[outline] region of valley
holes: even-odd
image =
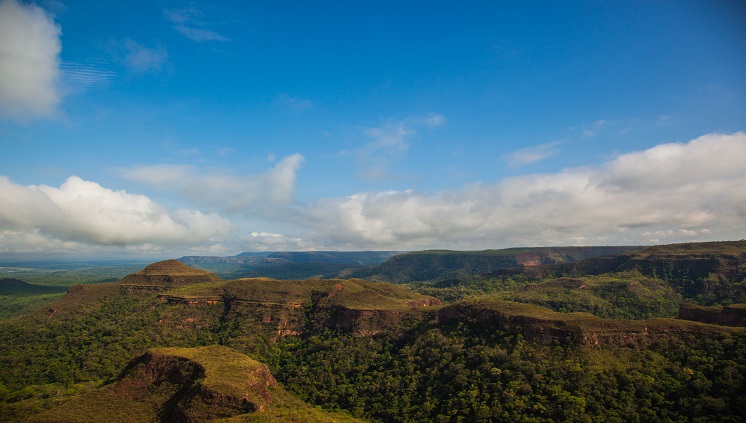
[[[29,313],[0,321],[0,418],[4,421],[72,422],[77,421],[156,421],[326,421],[330,422],[481,421],[742,421],[746,393],[746,241],[646,247],[580,247],[459,252],[429,251],[377,256],[366,263],[360,258],[376,254],[284,254],[284,260],[318,270],[330,263],[347,267],[332,274],[296,279],[261,277],[223,278],[201,259],[199,268],[185,265],[184,258],[147,264],[112,281],[97,280],[68,287],[66,293]],[[27,281],[8,279],[4,288],[8,295],[47,295]]]

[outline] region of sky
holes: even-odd
[[[610,1],[316,2],[170,1],[0,0],[0,257],[27,254],[70,254],[94,257],[179,257],[183,255],[233,255],[245,251],[484,249],[521,246],[644,245],[746,238],[746,4],[742,1]]]

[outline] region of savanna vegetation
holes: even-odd
[[[679,422],[744,421],[746,406],[746,328],[713,324],[724,311],[739,316],[744,306],[739,305],[745,259],[729,249],[725,257],[714,256],[702,261],[677,259],[667,274],[664,265],[653,264],[663,253],[628,253],[597,263],[576,264],[572,267],[519,269],[501,274],[475,274],[397,286],[360,280],[320,279],[285,281],[261,278],[224,281],[191,270],[161,265],[156,278],[143,271],[120,282],[75,286],[62,298],[23,317],[0,321],[0,421],[20,421],[31,416],[49,422],[87,404],[93,414],[112,388],[125,381],[129,362],[152,349],[210,363],[233,354],[207,348],[199,358],[176,348],[223,346],[249,357],[237,359],[240,367],[264,363],[280,385],[272,393],[277,402],[263,412],[227,416],[225,421],[364,421],[383,422],[457,421],[596,422],[659,421]],[[164,413],[163,404],[183,386],[164,387],[137,405],[148,416]],[[683,302],[694,315],[715,316],[709,324],[674,318]],[[698,246],[697,254],[713,255],[713,246]],[[709,294],[724,298],[714,307]],[[109,406],[126,408],[127,401]],[[686,275],[692,283],[674,279]],[[640,266],[619,265],[633,261]]]

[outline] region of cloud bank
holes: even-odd
[[[61,49],[61,29],[45,11],[38,6],[22,4],[15,0],[1,0],[0,5],[0,114],[18,120],[26,120],[53,115],[61,99],[58,87],[59,69],[59,56]]]
[[[72,175],[58,188],[45,185],[22,186],[14,183],[7,177],[0,175],[0,237],[3,241],[2,252],[28,251],[37,248],[63,248],[84,245],[114,246],[173,245],[202,243],[227,234],[232,225],[225,219],[215,214],[208,214],[193,210],[182,209],[170,212],[145,196],[107,189],[94,182],[87,181]]]
[[[705,135],[685,143],[662,144],[646,150],[625,154],[594,167],[577,168],[549,174],[531,174],[505,179],[494,184],[478,183],[456,190],[427,194],[406,190],[356,193],[343,198],[329,198],[302,205],[294,201],[295,179],[304,157],[297,153],[282,159],[266,172],[249,175],[200,172],[189,166],[156,165],[122,171],[123,176],[169,192],[176,191],[203,209],[168,211],[148,197],[109,189],[73,176],[59,187],[19,185],[0,176],[0,252],[39,251],[75,251],[93,246],[136,250],[146,255],[150,251],[225,255],[254,250],[357,250],[372,249],[405,250],[444,248],[468,250],[520,246],[649,244],[746,238],[746,169],[742,162],[746,154],[746,133]],[[204,212],[218,208],[231,215],[232,222],[214,213]]]
[[[203,172],[190,165],[151,165],[121,170],[120,175],[126,179],[143,183],[162,190],[178,192],[195,203],[205,206],[218,208],[228,213],[243,215],[274,213],[280,208],[293,202],[294,196],[296,175],[305,159],[302,155],[296,153],[282,159],[271,169],[263,173],[240,175],[224,172]]]
[[[710,239],[746,238],[746,167],[742,164],[746,153],[746,133],[737,133],[732,135],[710,134],[685,143],[662,144],[648,150],[622,155],[596,168],[572,169],[553,174],[534,174],[506,179],[496,184],[476,184],[457,191],[445,191],[432,195],[406,191],[359,193],[343,198],[321,200],[304,210],[303,218],[313,229],[314,235],[328,237],[327,245],[377,249],[465,248],[474,249],[529,245],[645,244]]]

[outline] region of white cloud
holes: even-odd
[[[486,248],[525,245],[630,244],[651,243],[662,238],[671,241],[746,238],[746,168],[742,165],[746,152],[746,133],[728,135],[714,134],[701,137],[684,144],[663,144],[647,150],[623,155],[594,169],[573,169],[553,174],[536,174],[510,178],[493,185],[478,184],[459,190],[429,195],[406,191],[390,191],[374,193],[360,193],[344,198],[322,200],[305,209],[303,218],[313,229],[315,236],[326,236],[328,245],[354,245],[358,248],[410,249],[443,247],[454,248]]]
[[[510,167],[518,167],[538,162],[559,153],[559,142],[552,142],[549,143],[528,147],[511,153],[505,156]]]
[[[608,127],[612,122],[608,120],[600,119],[587,126],[583,131],[583,136],[587,138],[593,137]]]
[[[175,30],[189,39],[196,42],[211,41],[215,41],[226,42],[231,40],[213,30],[206,28],[206,24],[203,20],[203,15],[202,11],[194,7],[188,7],[177,9],[168,9],[164,10],[167,19],[172,23]]]
[[[38,6],[22,4],[15,0],[2,0],[0,4],[0,114],[19,120],[53,116],[61,99],[58,86],[59,73],[59,54],[61,50],[60,28],[46,12]]]
[[[446,118],[438,114],[432,114],[428,116],[401,120],[391,120],[378,127],[368,128],[363,129],[363,133],[370,140],[364,145],[355,151],[359,168],[359,176],[365,179],[381,179],[387,175],[387,170],[392,161],[402,156],[409,150],[411,142],[417,136],[417,129],[424,127],[430,129],[443,125]]]
[[[168,53],[164,47],[160,46],[152,48],[145,47],[130,39],[126,39],[123,46],[125,51],[124,63],[130,71],[139,74],[155,72],[162,70],[168,61]]]
[[[304,160],[303,156],[296,153],[282,159],[266,172],[248,175],[238,175],[226,172],[203,172],[189,165],[153,165],[121,170],[119,174],[126,179],[145,183],[153,187],[164,190],[174,190],[200,204],[212,207],[218,207],[227,212],[248,215],[264,212],[272,212],[292,202],[294,197],[296,174]]]
[[[175,25],[174,28],[180,33],[193,41],[201,42],[204,41],[219,41],[224,42],[229,41],[229,39],[212,30],[201,28],[197,28],[181,25]]]
[[[42,241],[51,242],[59,248],[69,248],[84,245],[119,246],[169,245],[201,243],[230,232],[231,224],[224,218],[212,213],[208,214],[192,210],[179,210],[169,212],[145,196],[107,189],[94,182],[71,176],[58,188],[45,185],[22,186],[14,183],[7,177],[0,175],[0,238],[10,242],[2,248],[6,253],[12,248],[30,248]]]

